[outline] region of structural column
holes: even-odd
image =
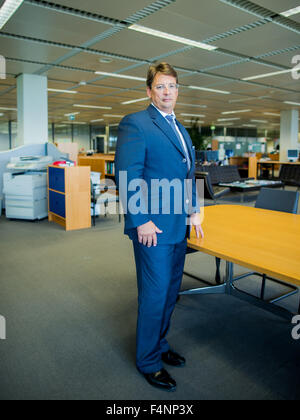
[[[280,161],[287,161],[287,151],[290,149],[299,149],[300,145],[298,141],[299,123],[299,110],[285,110],[281,112],[281,118],[280,141]]]
[[[48,143],[48,103],[47,78],[48,77],[28,74],[22,74],[17,79],[17,93],[18,115],[18,127],[17,146],[33,144]]]

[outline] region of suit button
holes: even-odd
[[[183,163],[187,163],[187,159],[183,159]]]
[[[186,204],[189,204],[190,202],[191,201],[187,199],[186,202]]]

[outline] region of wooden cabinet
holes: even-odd
[[[113,178],[115,175],[115,155],[105,154],[97,154],[92,156],[79,156],[78,161],[78,166],[89,166],[93,172],[101,172],[101,179],[105,179],[107,177]]]
[[[67,231],[87,228],[91,228],[91,196],[90,167],[66,167],[48,166],[48,215],[49,221],[57,223],[64,227]]]
[[[248,177],[257,179],[257,158],[255,157],[234,157],[230,158],[230,165],[234,165],[238,167],[239,170],[242,177],[246,178]]]

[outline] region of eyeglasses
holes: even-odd
[[[171,90],[169,91],[174,91],[178,89],[179,87],[179,85],[174,83],[174,84],[165,85],[163,84],[158,85],[154,86],[154,89],[158,91],[159,92],[161,92],[165,90],[166,89]]]

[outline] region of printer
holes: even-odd
[[[8,172],[5,172],[3,176],[3,191],[5,195],[6,217],[12,219],[38,220],[48,217],[47,182],[47,167],[54,161],[51,156],[42,157],[25,157],[11,158],[11,161],[7,165]]]

